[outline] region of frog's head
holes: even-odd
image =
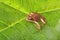
[[[26,19],[27,21],[31,21],[31,23],[34,19],[33,20],[33,15],[34,13],[33,12],[29,14]]]

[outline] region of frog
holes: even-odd
[[[27,21],[36,23],[38,30],[42,29],[41,28],[41,26],[38,21],[41,20],[44,25],[46,24],[46,20],[45,17],[44,17],[40,14],[42,13],[32,12],[28,14],[26,19]]]

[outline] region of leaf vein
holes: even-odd
[[[8,28],[12,27],[16,24],[20,22],[25,19],[25,17],[21,19],[20,20],[15,22],[10,25],[8,25],[8,27],[1,29],[0,32],[1,32],[8,29]]]
[[[7,23],[1,20],[0,21],[0,22],[6,25],[7,25]]]

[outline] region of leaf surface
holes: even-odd
[[[0,5],[0,40],[60,40],[60,0],[1,0]],[[27,15],[31,12],[39,12],[45,17],[47,22],[45,26],[41,26],[41,30],[39,32],[37,29],[37,25],[34,23],[26,21],[26,19]],[[42,25],[41,22],[40,24]]]

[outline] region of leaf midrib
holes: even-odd
[[[26,14],[28,14],[28,13],[21,5],[21,9],[18,9],[12,6],[5,3],[3,3],[13,8]],[[54,11],[59,10],[60,8],[54,8],[56,9],[52,9],[39,12],[37,13],[42,13]]]
[[[4,31],[11,27],[12,27],[18,23],[24,20],[26,17],[25,17],[21,19],[20,20],[13,23],[9,25],[8,26],[8,27],[1,29],[0,32]],[[57,8],[53,9],[40,12],[38,13],[42,13],[49,12],[59,10],[60,8]],[[22,11],[23,12],[20,8],[19,12],[20,11]],[[25,13],[25,12],[23,13],[27,14],[29,13]],[[18,9],[15,8],[17,11]],[[14,7],[10,6],[11,7],[13,8]],[[8,6],[9,6],[9,5],[8,4]],[[22,7],[22,9],[23,9],[23,8]]]
[[[8,27],[1,29],[0,32],[4,31],[11,27],[12,27],[18,23],[24,20],[25,18],[25,17],[21,19],[20,20],[15,22],[10,25],[8,25]]]

